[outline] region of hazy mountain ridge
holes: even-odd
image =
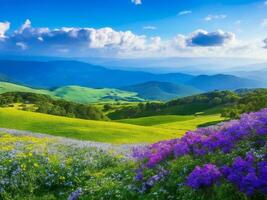
[[[186,83],[188,84],[202,90],[208,91],[217,90],[234,90],[242,88],[252,88],[261,87],[262,83],[261,82],[250,79],[242,78],[236,76],[230,75],[220,74],[216,74],[218,75],[210,75],[212,76],[206,75],[201,75],[194,78],[188,82]]]
[[[221,90],[229,89],[232,90],[243,88],[249,88],[262,87],[264,83],[246,78],[242,78],[232,75],[221,74],[213,75],[201,75],[197,76],[181,73],[153,74],[153,73],[137,71],[131,71],[111,69],[96,65],[92,65],[87,63],[75,61],[66,61],[68,60],[43,62],[37,61],[24,61],[4,60],[0,60],[0,78],[4,76],[3,81],[9,80],[19,84],[29,86],[33,88],[44,88],[48,89],[58,87],[62,87],[71,85],[75,85],[83,87],[98,88],[121,88],[141,84],[139,87],[146,82],[167,82],[180,85],[187,85],[187,90],[192,90],[192,87],[202,91]],[[158,91],[159,94],[151,95],[154,96],[159,96],[162,91]],[[137,89],[140,91],[146,89],[145,84],[143,89]],[[170,97],[168,92],[163,94]],[[155,86],[153,90],[152,92],[156,93]],[[182,94],[178,94],[179,97]]]
[[[194,88],[194,87],[181,84],[176,84],[169,82],[163,82],[152,81],[144,83],[121,88],[127,91],[137,92],[139,96],[145,99],[154,100],[169,100],[175,98],[189,96],[195,94],[201,93],[204,91]]]
[[[0,73],[4,74],[11,78],[14,81],[31,86],[48,88],[53,87],[57,87],[69,85],[77,85],[89,87],[100,87],[117,88],[129,85],[150,81],[164,81],[171,80],[177,83],[182,83],[190,80],[193,76],[181,73],[165,74],[154,74],[146,72],[133,71],[115,70],[104,68],[104,67],[76,61],[51,61],[47,62],[27,61],[2,61],[0,63]]]

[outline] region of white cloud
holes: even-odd
[[[10,23],[8,22],[0,22],[0,41],[2,37],[2,39],[7,37],[5,35],[5,33],[9,30],[10,26]]]
[[[141,5],[142,3],[142,1],[140,0],[131,0],[133,4],[134,3],[136,5]]]
[[[184,10],[178,13],[179,16],[190,14],[193,12],[190,10]]]
[[[204,18],[205,21],[209,21],[221,19],[224,19],[228,16],[224,14],[220,14],[222,15],[209,15]]]
[[[263,19],[262,24],[261,22],[261,26],[266,27],[267,27],[267,19]]]
[[[21,33],[26,29],[32,28],[31,27],[31,22],[28,18],[21,27],[18,32]]]
[[[21,48],[22,50],[26,50],[28,47],[25,43],[21,42],[17,42],[16,45],[17,46]]]
[[[5,42],[1,44],[1,49],[4,49],[12,51],[17,49],[17,47],[22,50],[26,50],[30,53],[44,53],[49,54],[55,52],[62,53],[77,54],[77,56],[81,54],[88,54],[94,52],[107,52],[114,54],[121,51],[138,51],[143,50],[147,48],[151,45],[155,46],[154,41],[147,37],[143,35],[137,35],[129,31],[116,31],[111,28],[107,27],[98,29],[90,28],[86,28],[64,27],[55,29],[43,28],[36,28],[31,26],[30,20],[26,20],[26,22],[16,31],[7,38]],[[8,29],[6,27],[2,32],[2,36],[4,36],[4,32]]]
[[[144,26],[143,29],[146,30],[154,30],[158,29],[154,26],[150,25],[146,26]]]

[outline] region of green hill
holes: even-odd
[[[158,141],[182,136],[183,132],[180,136],[175,130],[170,130],[161,128],[140,126],[120,123],[116,122],[106,122],[102,121],[86,120],[56,116],[32,112],[16,110],[15,108],[0,108],[0,127],[7,128],[17,129],[22,130],[27,130],[35,132],[45,133],[53,135],[66,137],[73,138],[81,140],[86,140],[102,142],[106,142],[118,144],[127,143],[139,143],[154,142]]]
[[[84,87],[76,86],[68,86],[64,87],[61,87],[52,91],[52,94],[57,97],[59,97],[66,100],[71,101],[82,103],[86,103],[105,102],[123,101],[130,102],[140,102],[144,100],[138,97],[137,98],[137,93],[124,91],[116,89],[110,89],[106,88],[100,89],[96,89]]]
[[[145,99],[152,100],[168,100],[180,97],[190,96],[196,94],[201,93],[204,91],[194,88],[194,87],[181,84],[177,84],[168,82],[164,82],[150,81],[152,82],[148,82],[140,84],[130,86],[122,88],[123,90],[130,91],[138,93],[139,96]]]
[[[47,90],[35,89],[28,87],[12,83],[6,82],[0,82],[0,94],[2,94],[8,92],[28,92],[41,94],[54,95],[49,91]]]
[[[29,87],[23,86],[17,84],[5,82],[0,82],[0,94],[8,92],[28,92],[40,94],[45,94],[55,98],[60,98],[62,99],[79,103],[85,103],[108,102],[118,102],[116,101],[125,102],[140,102],[144,100],[140,98],[138,98],[136,93],[114,89],[102,88],[104,89],[96,89],[84,87],[76,86],[68,86],[62,87],[52,90],[34,89]]]

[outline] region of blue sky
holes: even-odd
[[[48,0],[44,1],[38,0],[0,0],[0,50],[5,53],[12,54],[41,55],[82,56],[125,57],[156,56],[161,55],[166,57],[171,56],[233,56],[256,57],[267,57],[265,50],[267,34],[267,3],[263,0],[195,0],[188,1],[180,0],[75,0]],[[70,27],[66,30],[62,27]]]

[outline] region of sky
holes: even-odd
[[[267,59],[267,1],[262,0],[155,0],[29,0],[0,0],[0,54],[13,55],[42,56],[83,57],[126,58],[191,57],[231,57]]]

